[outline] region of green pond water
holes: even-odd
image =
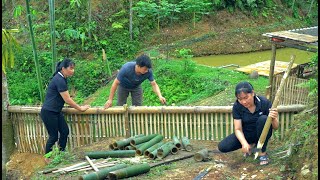
[[[224,55],[216,55],[200,57],[196,57],[192,58],[192,60],[199,64],[207,65],[208,66],[215,66],[215,67],[233,64],[239,65],[241,67],[260,62],[271,60],[272,52],[271,50],[266,50],[268,51],[264,51],[245,53],[238,54]],[[294,63],[299,64],[310,62],[310,58],[316,53],[305,51],[304,51],[292,48],[282,48],[276,50],[276,61],[281,61],[288,62],[290,61],[290,57],[293,53],[296,57]],[[232,67],[235,68],[237,67]]]

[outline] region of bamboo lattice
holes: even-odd
[[[208,140],[219,141],[233,132],[232,106],[197,106],[193,107],[187,106],[169,106],[149,107],[141,106],[139,107],[130,107],[126,110],[122,107],[113,107],[106,110],[94,107],[89,109],[85,112],[80,112],[72,108],[63,108],[65,118],[70,130],[68,138],[68,148],[70,149],[102,140],[103,138],[114,137],[127,137],[125,124],[128,123],[128,133],[132,136],[140,134],[145,134],[145,135],[158,133],[169,139],[176,135],[178,138],[185,137],[196,140]],[[48,135],[45,127],[39,115],[41,107],[35,107],[9,106],[9,113],[14,125],[14,136],[17,148],[19,152],[27,152],[44,154],[44,148]],[[295,113],[302,111],[306,107],[303,105],[292,105],[288,106],[278,106],[279,116],[279,129],[277,138],[281,139],[285,136],[285,132],[289,129]],[[124,118],[126,113],[128,113],[128,118]]]

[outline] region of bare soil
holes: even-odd
[[[267,166],[259,166],[258,160],[252,160],[254,159],[253,155],[247,158],[243,157],[241,150],[228,153],[209,153],[210,160],[205,162],[196,162],[193,157],[168,164],[154,167],[147,173],[130,178],[133,180],[149,180],[160,179],[158,180],[177,179],[190,180],[195,178],[202,171],[207,168],[212,167],[211,171],[202,179],[272,179],[281,179],[286,176],[280,169],[280,162],[274,158]],[[45,163],[42,155],[30,153],[15,153],[7,164],[7,179],[77,179],[81,176],[88,173],[94,172],[93,170],[74,172],[65,174],[51,173],[45,175],[40,172],[49,168]],[[92,151],[100,151],[109,150],[108,145],[117,140],[124,139],[124,137],[118,137],[116,138],[110,138],[88,145],[71,150],[71,154],[75,155],[75,161],[65,165],[57,165],[58,168],[71,166],[76,163],[86,161],[84,157],[84,153]],[[211,150],[216,150],[218,142],[198,140],[191,140],[191,142],[193,149],[191,153],[195,153],[204,148]],[[170,154],[162,160],[151,160],[139,155],[140,162],[146,162],[150,164],[179,157],[190,153],[180,149],[177,154],[174,155]],[[269,144],[271,150],[275,147],[275,142],[271,140]]]

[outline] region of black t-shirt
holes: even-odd
[[[64,78],[62,74],[58,73],[51,79],[51,80],[48,86],[48,87],[44,103],[42,107],[43,109],[55,112],[61,112],[65,102],[60,94],[60,92],[64,92],[68,90],[67,84],[67,80]]]
[[[233,118],[236,119],[241,120],[242,124],[242,128],[243,132],[252,132],[256,130],[256,122],[261,115],[267,115],[268,117],[269,111],[269,110],[272,106],[271,102],[269,100],[262,96],[255,96],[254,98],[254,102],[256,106],[255,112],[253,113],[250,112],[247,108],[242,105],[237,101],[234,103],[232,112],[233,114]]]

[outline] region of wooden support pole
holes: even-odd
[[[124,111],[125,115],[124,114],[125,121],[125,132],[126,130],[125,134],[126,139],[127,138],[131,137],[130,131],[129,128],[130,128],[129,125],[128,112],[128,108],[127,104],[124,104],[124,107],[123,105],[125,112]]]
[[[273,102],[272,95],[273,97],[273,91],[272,93],[273,86],[274,69],[276,57],[276,46],[275,42],[272,42],[272,55],[270,63],[269,76],[269,85],[267,87],[266,97],[272,102]]]

